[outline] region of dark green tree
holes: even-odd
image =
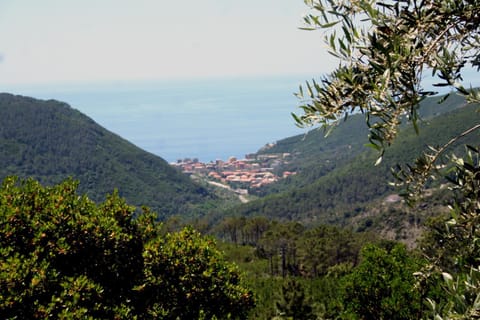
[[[303,272],[313,277],[324,275],[328,273],[330,267],[341,264],[348,264],[353,266],[357,264],[360,249],[368,240],[373,242],[374,238],[369,238],[363,239],[362,235],[354,233],[350,231],[340,229],[336,227],[323,225],[306,231],[300,239],[301,261]]]
[[[217,229],[219,233],[221,233],[223,237],[236,244],[238,244],[241,237],[242,230],[245,224],[245,220],[239,217],[231,216],[233,217],[228,217],[222,220],[222,222],[218,225]]]
[[[413,273],[421,267],[408,253],[404,245],[397,244],[384,247],[373,245],[368,245],[363,248],[361,254],[361,262],[345,280],[344,306],[348,313],[359,319],[420,319],[423,304],[420,292],[415,289],[416,280]]]
[[[279,274],[285,277],[289,274],[297,274],[299,269],[298,260],[298,253],[297,242],[304,230],[304,226],[297,222],[281,223],[276,222],[271,225],[269,230],[264,233],[259,243],[259,248],[263,255],[269,259],[271,274],[274,275],[280,270]]]
[[[246,224],[244,227],[244,232],[246,237],[245,242],[252,245],[257,245],[264,232],[266,232],[270,226],[270,221],[265,217],[258,216],[260,217],[253,217],[247,220]]]
[[[18,181],[14,178],[6,178],[0,190],[0,319],[42,319],[49,318],[78,319],[128,319],[227,318],[244,318],[253,304],[252,294],[241,285],[239,273],[235,267],[225,261],[212,240],[201,236],[195,231],[188,229],[175,233],[165,233],[153,214],[145,213],[134,219],[135,208],[128,205],[115,193],[107,198],[105,202],[97,205],[86,197],[76,194],[77,183],[70,181],[51,187],[44,187],[34,180]]]
[[[239,272],[235,267],[227,263],[215,246],[215,242],[211,239],[202,237],[199,233],[189,227],[179,232],[168,234],[164,237],[157,237],[146,244],[143,255],[145,259],[145,283],[138,289],[140,293],[139,302],[145,304],[149,315],[154,319],[160,318],[169,319],[196,319],[231,318],[246,318],[248,312],[253,305],[251,293],[243,288],[240,283]]]
[[[313,311],[309,297],[306,294],[304,288],[301,283],[293,278],[288,278],[282,286],[280,296],[276,303],[276,307],[278,311],[280,319],[304,320],[317,319]]]

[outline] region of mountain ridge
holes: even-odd
[[[203,211],[202,206],[216,199],[211,193],[171,167],[164,159],[142,150],[126,140],[100,126],[93,120],[65,103],[54,100],[43,100],[6,93],[0,93],[0,150],[4,150],[0,158],[0,179],[13,174],[22,178],[31,177],[45,184],[56,184],[71,176],[80,182],[79,191],[88,195],[92,200],[101,201],[106,194],[118,189],[121,196],[126,198],[129,203],[139,207],[145,205],[158,213],[161,219],[176,214],[192,214],[191,210]]]

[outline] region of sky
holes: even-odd
[[[300,30],[303,15],[309,10],[302,0],[97,0],[0,0],[0,85],[90,82],[121,80],[152,80],[156,79],[222,77],[303,74],[317,75],[332,70],[336,64],[327,52],[320,33]]]

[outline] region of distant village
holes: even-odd
[[[170,164],[179,169],[186,174],[204,177],[209,181],[228,186],[237,191],[243,190],[245,193],[249,189],[256,188],[273,183],[281,179],[295,174],[295,172],[283,171],[280,177],[274,173],[276,169],[288,162],[291,156],[288,152],[278,154],[254,154],[246,155],[244,159],[238,159],[234,157],[230,157],[227,161],[219,160],[203,163],[196,159],[182,159]]]

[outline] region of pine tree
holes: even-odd
[[[276,307],[278,311],[280,319],[304,320],[313,319],[317,319],[310,304],[310,300],[308,296],[306,296],[304,288],[301,283],[293,278],[288,278],[284,283],[282,287],[281,294],[279,298],[276,302]]]

